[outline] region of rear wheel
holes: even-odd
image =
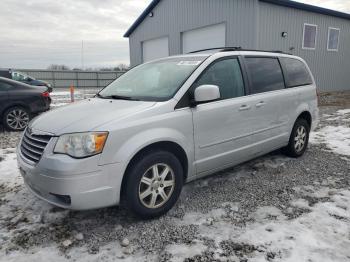
[[[181,192],[183,184],[183,170],[180,162],[174,155],[169,152],[163,151],[154,151],[141,158],[136,161],[134,166],[130,169],[127,175],[126,188],[124,189],[127,207],[136,215],[146,219],[161,216],[171,209],[176,202]]]
[[[302,156],[305,152],[307,148],[309,139],[310,127],[308,123],[305,119],[298,119],[295,124],[294,126],[290,137],[288,146],[284,149],[287,155],[293,157],[297,157],[295,158]]]
[[[30,115],[27,109],[26,109],[22,107],[13,107],[5,111],[3,118],[3,123],[5,127],[9,130],[14,131],[21,131],[25,129],[28,124],[30,120]]]

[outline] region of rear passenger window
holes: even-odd
[[[278,58],[246,58],[246,63],[248,71],[249,76],[251,80],[251,93],[255,94],[272,91],[283,89],[285,88],[284,79],[281,67]]]
[[[215,85],[219,87],[220,91],[221,99],[227,99],[244,96],[245,94],[244,83],[240,66],[238,59],[234,58],[230,58],[216,62],[210,66],[197,80],[194,85],[194,89],[195,88],[201,85]]]
[[[282,58],[281,60],[284,65],[286,72],[285,71],[287,86],[290,87],[294,87],[306,85],[309,85],[313,83],[312,78],[307,68],[303,62],[299,60],[290,58]]]

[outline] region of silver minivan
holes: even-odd
[[[38,197],[60,207],[77,210],[84,210],[116,205],[123,203],[135,214],[143,218],[152,218],[166,213],[176,202],[185,183],[214,173],[281,148],[291,157],[301,157],[307,148],[310,130],[317,124],[318,112],[316,86],[311,72],[304,60],[298,57],[278,52],[246,51],[239,49],[224,48],[179,56],[164,58],[137,66],[116,80],[92,98],[50,111],[33,120],[26,129],[17,150],[19,168],[29,190]]]

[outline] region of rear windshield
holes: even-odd
[[[174,96],[183,84],[193,72],[208,56],[194,56],[192,57],[170,58],[149,63],[138,66],[127,72],[104,89],[98,94],[98,97],[105,98],[110,98],[149,101],[164,101],[168,100]]]
[[[291,58],[281,58],[281,60],[284,65],[286,73],[286,79],[287,87],[295,87],[300,86],[309,85],[313,83],[312,78],[307,68],[303,62],[299,60]]]

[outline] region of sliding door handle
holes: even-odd
[[[239,109],[239,111],[246,111],[251,109],[251,106],[247,105],[242,105]]]
[[[263,101],[262,101],[256,104],[257,109],[258,108],[265,106],[267,104]]]

